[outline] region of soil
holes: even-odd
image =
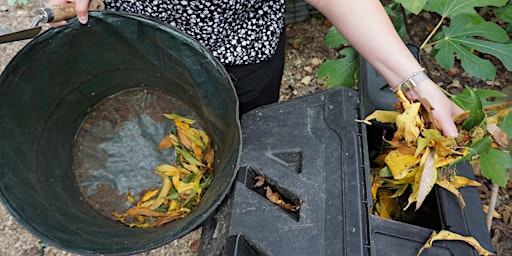
[[[283,76],[280,101],[286,100],[325,90],[325,81],[318,79],[316,75],[319,67],[325,61],[338,57],[337,51],[323,45],[324,39],[329,27],[321,16],[314,15],[318,17],[288,26],[287,31],[288,42],[286,56],[285,72]],[[435,61],[428,56],[428,52],[423,52],[421,57],[423,66],[428,69],[430,77],[442,87],[453,93],[459,92],[467,85],[473,87],[499,90],[509,95],[508,102],[512,93],[512,73],[508,71],[497,61],[489,57],[496,66],[498,75],[494,81],[486,81],[473,77],[462,70],[458,62],[451,70],[445,70],[437,65]],[[41,250],[41,241],[34,237],[19,225],[7,212],[4,208],[0,206],[0,255],[37,255]],[[512,186],[510,182],[507,187],[501,188],[496,209],[496,216],[493,222],[491,232],[494,248],[499,255],[512,255]],[[14,6],[8,6],[5,1],[0,4],[0,34],[19,30],[27,28],[32,20],[35,8],[44,6],[46,1],[40,0],[31,0],[29,4],[18,8]],[[160,248],[138,255],[195,255],[197,251],[197,245],[201,230],[199,229],[186,236]],[[428,29],[437,23],[436,17],[429,15],[419,15],[408,22],[411,42],[418,44],[427,36]],[[6,66],[15,55],[29,40],[0,45],[0,70],[3,71]],[[482,178],[476,178],[484,184],[479,188],[483,206],[487,206],[490,193],[490,184]],[[72,255],[48,245],[45,250],[47,255]],[[49,28],[46,24],[43,29]]]

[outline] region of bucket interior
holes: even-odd
[[[73,18],[66,27],[48,30],[27,44],[8,65],[0,77],[0,198],[8,210],[22,226],[42,240],[59,248],[81,254],[131,254],[156,248],[184,235],[196,227],[211,214],[229,190],[236,174],[241,146],[241,138],[236,95],[227,73],[212,55],[197,42],[181,32],[155,21],[135,15],[103,11],[90,13],[89,24],[83,25]],[[137,188],[119,180],[133,178],[147,186],[159,181],[159,176],[151,177],[150,170],[169,157],[154,150],[158,142],[169,132],[170,122],[160,114],[174,112],[196,118],[212,139],[215,151],[214,178],[198,205],[186,218],[174,221],[158,228],[137,229],[125,226],[92,207],[76,171],[104,167],[116,151],[127,163],[123,165],[125,169],[111,176],[100,176],[108,186],[118,192]],[[110,151],[97,147],[128,130],[144,139],[133,138],[130,143],[114,145],[118,150]],[[94,120],[91,135],[96,144],[83,149],[80,131],[86,130],[87,120]],[[85,161],[78,156],[87,153],[92,155]],[[130,130],[132,120],[140,131]],[[149,174],[146,180],[141,173]]]

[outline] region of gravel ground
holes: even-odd
[[[316,71],[321,63],[336,56],[336,52],[323,46],[323,39],[328,29],[321,20],[313,19],[305,23],[297,24],[288,28],[289,41],[285,71],[280,101],[304,95],[324,89],[323,83],[316,78]],[[16,222],[2,205],[0,209],[0,255],[40,255],[42,241],[33,236]],[[29,4],[19,8],[7,5],[5,1],[0,2],[0,34],[17,31],[28,28],[34,16],[34,9],[44,6],[47,1],[31,0]],[[202,231],[199,229],[167,245],[139,255],[196,255],[198,242]],[[22,41],[4,44],[0,44],[0,71],[3,71],[11,60],[30,40]],[[58,249],[47,244],[44,250],[45,255],[63,256],[72,254]],[[301,42],[295,49],[291,43],[299,38]],[[43,30],[49,29],[49,25],[44,25]]]

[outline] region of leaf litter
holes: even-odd
[[[176,129],[162,139],[157,150],[174,149],[175,160],[173,164],[162,164],[151,170],[155,174],[160,176],[162,180],[161,187],[146,191],[138,201],[129,192],[125,199],[134,206],[123,213],[112,213],[117,220],[130,227],[146,228],[159,227],[169,222],[186,217],[199,203],[204,192],[211,183],[213,171],[212,164],[214,160],[214,151],[211,146],[211,141],[209,136],[204,130],[191,127],[195,120],[183,117],[176,114],[164,114],[165,117],[173,121]]]
[[[469,110],[454,118],[456,124],[459,130],[459,136],[455,138],[444,137],[441,133],[440,126],[433,117],[431,106],[426,99],[420,99],[416,101],[410,101],[400,89],[396,93],[399,102],[394,105],[396,111],[388,111],[378,110],[359,121],[371,125],[373,120],[383,123],[393,123],[396,127],[392,140],[383,139],[387,144],[387,148],[375,159],[375,163],[379,164],[380,168],[372,170],[371,177],[372,184],[371,188],[373,203],[372,214],[388,219],[399,220],[410,205],[415,204],[415,212],[419,209],[432,189],[436,184],[457,196],[464,210],[465,202],[457,188],[466,186],[480,186],[480,183],[457,175],[455,164],[464,160],[471,160],[478,168],[495,169],[500,172],[502,168],[510,168],[510,154],[507,150],[509,135],[503,130],[508,129],[503,125],[510,116],[511,109],[509,103],[504,103],[482,106],[482,102],[471,89],[467,89],[470,99]],[[418,255],[425,249],[431,246],[434,240],[460,240],[470,244],[482,255],[494,255],[481,247],[473,237],[466,237],[444,230],[433,235],[421,250]],[[491,173],[483,175],[501,185],[508,183],[508,176]],[[502,159],[503,166],[488,168],[492,165],[486,162],[491,158],[496,159]],[[406,203],[399,198],[406,196]],[[491,157],[485,158],[486,154],[492,154]]]

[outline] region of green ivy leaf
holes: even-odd
[[[469,115],[467,120],[463,122],[462,127],[464,130],[469,131],[473,128],[478,125],[483,121],[486,116],[486,114],[484,113],[482,104],[480,99],[474,91],[473,89],[469,89],[470,96]]]
[[[325,40],[324,44],[329,47],[332,48],[336,48],[342,46],[340,45],[347,46],[349,45],[349,43],[339,32],[334,26],[331,26],[325,38]]]
[[[451,97],[451,100],[464,110],[469,110],[471,103],[471,90],[479,97],[483,107],[490,105],[505,102],[503,101],[499,101],[495,100],[491,101],[489,100],[492,99],[506,97],[506,95],[496,90],[484,89],[480,89],[475,91],[467,87],[462,92]]]
[[[452,67],[454,63],[454,53],[460,57],[462,66],[464,70],[474,76],[491,80],[495,78],[496,73],[496,69],[493,64],[489,61],[478,57],[472,53],[472,49],[485,53],[491,54],[500,59],[507,69],[512,70],[512,44],[508,43],[509,37],[506,31],[497,24],[490,22],[482,22],[472,26],[473,20],[471,16],[465,15],[460,15],[455,17],[451,20],[450,27],[443,27],[443,31],[435,38],[440,38],[435,46],[438,51],[436,55],[436,59],[443,68],[448,69]],[[484,39],[475,39],[475,37],[486,38]]]
[[[480,154],[480,168],[485,178],[490,179],[493,183],[503,187],[507,185],[509,177],[509,173],[508,169],[512,168],[512,158],[510,153],[492,148],[490,148],[487,152]]]
[[[395,0],[395,2],[397,2],[401,4],[406,10],[417,15],[421,12],[427,2],[427,0]]]
[[[353,48],[349,47],[350,48],[345,48],[339,52],[339,53],[345,57],[333,60],[329,60],[323,63],[318,70],[317,75],[319,79],[328,78],[326,85],[327,88],[331,88],[336,87],[341,85],[350,88],[354,86],[356,79],[355,75],[359,67],[359,54]]]

